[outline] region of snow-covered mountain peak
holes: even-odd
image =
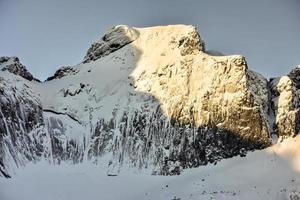
[[[7,65],[17,63],[15,62],[19,62],[19,58],[17,57],[11,56],[13,57],[3,56],[1,57],[0,58],[0,64],[1,62],[0,67],[2,68]]]
[[[123,25],[118,25],[120,26],[115,26],[107,30],[107,31],[103,37],[99,40],[93,43],[90,48],[89,48],[85,57],[83,63],[87,63],[91,61],[96,60],[113,52],[119,49],[135,40],[139,35],[139,33],[136,29]]]
[[[151,46],[151,40],[155,43],[161,42],[161,38],[164,38],[168,40],[171,39],[170,43],[175,42],[175,38],[176,40],[180,34],[181,36],[178,47],[182,47],[182,54],[187,54],[194,49],[201,51],[205,50],[204,49],[204,43],[201,39],[198,33],[196,28],[194,26],[180,25],[159,26],[146,28],[139,28],[129,27],[125,25],[119,25],[111,28],[107,30],[104,36],[99,40],[92,44],[88,50],[83,62],[84,63],[90,62],[91,60],[95,60],[111,53],[136,40],[138,38],[146,38],[147,44],[149,46]],[[135,48],[139,48],[138,44]],[[165,44],[165,42],[162,43]]]
[[[32,74],[28,71],[24,65],[20,63],[20,61],[18,57],[14,57],[2,56],[4,57],[0,57],[0,70],[5,71],[11,72],[12,73],[16,75],[18,75],[30,81],[34,80],[37,81],[39,81],[38,80],[34,78]]]
[[[246,59],[240,55],[221,56],[205,51],[205,45],[195,26],[179,25],[160,26],[144,28],[132,28],[121,24],[109,29],[101,39],[93,43],[88,50],[83,62],[73,66],[63,67],[45,82],[41,83],[27,81],[20,78],[14,88],[8,86],[14,81],[8,81],[5,72],[0,73],[2,79],[0,98],[1,106],[0,131],[0,145],[4,149],[0,154],[4,163],[12,162],[16,165],[21,165],[31,160],[47,159],[55,163],[71,160],[75,163],[91,160],[96,163],[101,161],[104,155],[109,158],[110,173],[118,173],[122,166],[127,165],[139,168],[150,168],[154,174],[178,174],[184,168],[194,167],[238,155],[244,156],[247,151],[266,147],[271,144],[271,134],[291,136],[298,132],[299,106],[297,100],[299,92],[292,81],[287,82],[285,77],[268,82],[266,78],[248,69]],[[18,60],[3,59],[3,63],[18,63]],[[14,95],[9,95],[11,90],[22,90]],[[9,165],[5,164],[3,169],[10,169]],[[290,83],[289,88],[282,83]],[[6,108],[15,108],[9,112]]]

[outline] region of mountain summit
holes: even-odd
[[[21,64],[17,64],[20,70],[6,70],[6,63],[14,60],[19,63],[18,58],[0,57],[0,116],[0,169],[3,174],[11,174],[13,169],[27,163],[46,159],[51,163],[69,162],[78,163],[90,160],[96,163],[107,163],[109,174],[116,174],[125,166],[151,170],[152,174],[169,175],[179,174],[183,169],[216,162],[223,158],[228,158],[239,155],[244,156],[248,151],[265,148],[272,144],[273,136],[289,137],[299,133],[299,67],[292,71],[289,75],[268,80],[257,73],[249,70],[246,60],[242,55],[223,56],[206,52],[205,45],[196,28],[192,26],[182,25],[161,26],[145,28],[137,28],[121,25],[110,28],[103,37],[91,45],[81,63],[75,66],[63,67],[45,82],[38,82]]]

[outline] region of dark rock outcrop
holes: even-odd
[[[47,78],[46,81],[54,80],[55,79],[59,79],[65,76],[70,75],[75,75],[77,73],[75,69],[71,67],[65,66],[66,67],[62,67],[55,72],[53,76]]]

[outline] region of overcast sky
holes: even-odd
[[[60,67],[64,65],[74,65],[81,61],[91,43],[102,36],[106,29],[114,25],[123,24],[139,27],[173,24],[191,24],[198,27],[201,37],[205,40],[207,49],[219,51],[228,54],[241,54],[246,56],[249,67],[269,77],[286,74],[300,63],[300,0],[209,0],[205,1],[195,0],[72,0],[0,0],[0,55],[18,56],[21,60],[36,77],[43,80],[52,74]]]

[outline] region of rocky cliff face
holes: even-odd
[[[300,95],[299,84],[300,72],[299,66],[293,70],[288,75],[272,79],[270,82],[272,94],[272,102],[274,107],[276,119],[275,120],[275,130],[278,134],[280,136],[286,137],[290,136],[294,136],[298,134],[300,129],[300,124],[299,99]]]
[[[214,56],[205,52],[205,46],[195,27],[182,25],[145,28],[132,28],[122,25],[111,28],[100,40],[90,47],[82,63],[72,67],[65,67],[60,69],[44,83],[39,83],[23,73],[24,67],[21,74],[15,70],[5,70],[1,72],[0,89],[1,116],[0,123],[0,168],[2,173],[11,174],[14,167],[46,158],[50,163],[59,163],[63,161],[76,163],[88,160],[98,163],[106,162],[110,173],[117,173],[125,165],[134,167],[151,169],[152,173],[167,175],[179,174],[182,169],[216,162],[221,159],[239,155],[244,156],[247,151],[264,148],[271,144],[271,134],[282,136],[292,136],[298,133],[299,81],[298,68],[285,77],[268,80],[248,68],[245,58],[239,55],[225,56]]]

